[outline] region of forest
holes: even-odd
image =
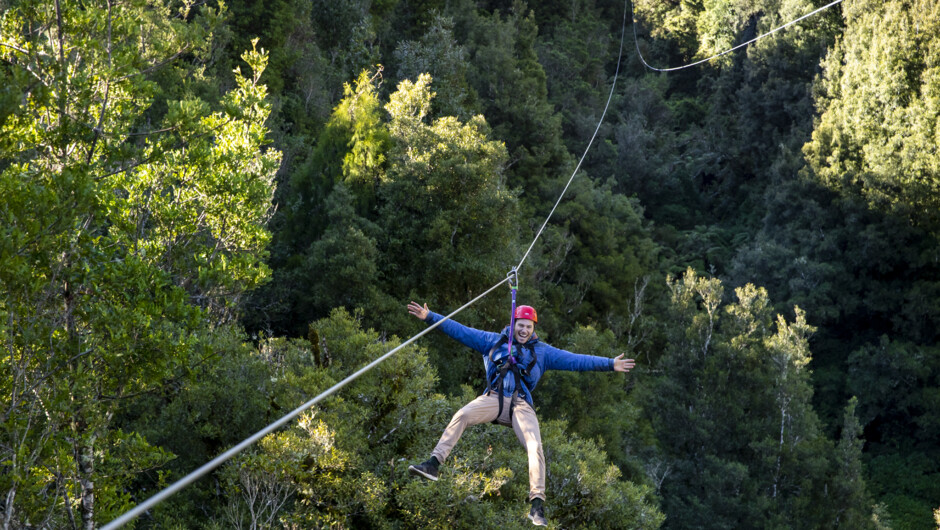
[[[537,307],[539,338],[571,352],[637,360],[630,374],[549,372],[533,395],[548,467],[546,513],[551,528],[712,529],[768,528],[927,529],[940,527],[940,7],[935,0],[845,0],[730,53],[725,52],[830,3],[821,0],[0,0],[0,529],[98,529],[426,328],[405,309],[411,300],[447,315],[498,282],[520,261],[518,302]],[[408,475],[408,465],[426,459],[452,414],[486,387],[480,355],[434,330],[126,526],[140,529],[527,528],[527,454],[511,430],[490,423],[468,429],[433,484]],[[503,285],[453,318],[464,325],[495,332],[510,324],[510,289]]]

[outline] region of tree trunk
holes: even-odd
[[[82,528],[85,530],[94,530],[94,484],[92,478],[92,474],[94,470],[94,436],[92,439],[86,441],[79,449],[77,457],[79,472],[79,480],[81,488],[81,506]]]
[[[11,488],[6,496],[4,509],[3,530],[10,530],[14,509],[14,501],[16,490],[15,486],[11,487]]]

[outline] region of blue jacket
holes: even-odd
[[[542,342],[533,334],[527,342],[525,347],[520,347],[514,342],[517,362],[526,368],[532,360],[529,346],[533,346],[536,356],[536,363],[524,378],[518,392],[529,404],[534,406],[531,395],[543,373],[548,370],[585,371],[614,371],[614,358],[577,354],[554,347]],[[438,329],[470,348],[480,353],[483,357],[486,371],[488,386],[492,385],[496,377],[496,366],[490,361],[489,352],[495,345],[500,344],[499,348],[493,353],[493,358],[497,359],[505,355],[508,344],[505,338],[509,336],[509,326],[500,333],[482,331],[462,325],[451,319],[442,323]],[[505,375],[503,390],[504,396],[511,396],[516,389],[517,384],[514,373],[510,372]],[[441,320],[444,316],[430,311],[425,321],[432,325]]]

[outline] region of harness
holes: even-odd
[[[528,393],[523,377],[528,375],[537,362],[537,357],[534,346],[528,343],[519,345],[528,349],[532,360],[524,367],[518,362],[510,347],[506,355],[500,356],[495,359],[492,354],[505,343],[509,342],[509,337],[503,334],[499,340],[490,350],[488,355],[490,362],[496,367],[496,376],[488,383],[487,391],[495,391],[498,396],[498,414],[492,423],[511,426],[511,421],[515,398],[519,395],[520,386]],[[501,422],[504,406],[504,396],[503,392],[505,376],[510,372],[514,374],[516,383],[509,405],[509,417],[506,424]]]
[[[518,276],[515,266],[507,275],[512,296],[512,304],[510,322],[508,334],[502,335],[495,345],[490,349],[488,356],[490,361],[496,368],[496,374],[492,381],[488,382],[486,392],[493,391],[497,392],[499,402],[497,418],[491,423],[511,426],[511,421],[515,398],[519,393],[520,386],[528,393],[523,377],[527,377],[537,361],[534,345],[529,341],[521,346],[526,347],[531,355],[531,361],[526,367],[521,367],[512,351],[512,342],[511,338],[514,331],[514,325],[516,305],[516,296],[518,285]],[[509,405],[509,417],[506,424],[500,421],[504,407],[503,403],[504,399],[503,391],[505,377],[510,372],[514,374],[516,383]],[[507,354],[494,359],[493,354],[503,343],[508,343]]]

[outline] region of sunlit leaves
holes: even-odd
[[[861,195],[873,208],[903,216],[936,232],[940,182],[937,152],[938,140],[936,123],[940,117],[940,84],[937,80],[940,56],[935,37],[940,27],[940,11],[935,1],[859,3],[845,5],[846,27],[845,36],[830,53],[824,64],[825,73],[820,81],[818,102],[822,115],[811,140],[803,149],[816,176],[826,185],[842,193]]]
[[[55,2],[17,2],[4,12],[0,32],[4,76],[19,91],[15,108],[1,124],[0,189],[3,193],[0,265],[4,275],[0,295],[4,372],[3,458],[21,454],[2,479],[9,496],[11,521],[57,527],[69,517],[87,526],[116,515],[130,501],[123,488],[142,471],[167,459],[136,434],[123,437],[111,430],[111,421],[126,397],[153,389],[172,375],[184,372],[203,349],[215,325],[234,318],[240,294],[266,277],[263,261],[273,176],[279,164],[279,152],[266,149],[267,93],[258,80],[267,62],[263,50],[251,50],[243,56],[252,71],[215,107],[194,97],[169,102],[165,113],[150,110],[157,88],[153,78],[160,69],[200,70],[187,61],[207,54],[220,9],[154,1],[80,3],[63,0]],[[38,484],[48,485],[40,498],[27,498]],[[36,470],[54,469],[53,480]],[[163,118],[159,129],[148,120]]]

